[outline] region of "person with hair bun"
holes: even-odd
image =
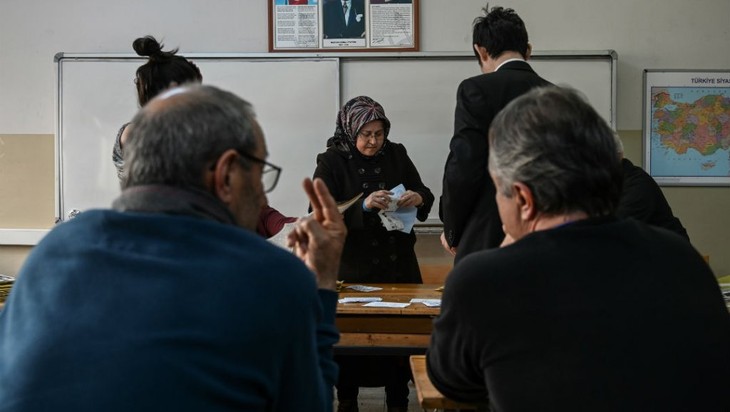
[[[139,106],[143,107],[151,100],[166,89],[187,83],[201,83],[203,78],[199,68],[192,62],[184,57],[177,54],[178,48],[167,51],[163,50],[164,45],[156,40],[153,36],[148,35],[134,40],[132,45],[135,52],[140,56],[148,57],[148,61],[137,69],[134,81],[137,92]],[[269,205],[265,205],[262,209],[256,231],[260,235],[267,238],[275,235],[288,223],[295,222],[296,218],[285,216]],[[114,144],[112,158],[117,171],[118,179],[123,180],[125,173],[124,168],[123,147],[128,135],[130,123],[125,123],[118,132]]]
[[[134,40],[132,45],[135,52],[140,56],[148,57],[148,61],[137,69],[134,81],[137,91],[139,107],[142,107],[161,92],[171,87],[191,82],[202,82],[202,74],[196,65],[184,57],[177,55],[178,48],[168,51],[163,51],[164,44],[157,41],[153,36],[148,35]],[[123,179],[124,171],[123,147],[128,135],[128,127],[130,123],[125,123],[118,132],[114,144],[112,157],[119,179]]]

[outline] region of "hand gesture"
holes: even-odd
[[[312,213],[308,216],[298,220],[293,231],[288,235],[288,246],[293,248],[294,252],[316,276],[319,288],[335,290],[341,256],[347,231],[343,218],[337,208],[336,202],[329,192],[324,182],[318,178],[313,181],[307,178],[303,183],[303,187],[309,198],[312,209]]]

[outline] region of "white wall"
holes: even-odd
[[[53,114],[53,56],[58,52],[132,52],[131,43],[139,35],[150,34],[166,39],[167,46],[180,46],[183,52],[267,52],[267,9],[265,0],[0,0],[0,134],[19,133],[54,133]],[[619,55],[618,129],[637,130],[641,128],[641,72],[645,68],[730,68],[730,0],[556,0],[552,1],[506,0],[497,4],[514,8],[526,22],[535,50],[582,50],[615,49]],[[470,24],[486,1],[480,0],[421,0],[421,50],[426,51],[468,50],[471,42]]]

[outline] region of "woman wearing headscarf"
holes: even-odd
[[[348,231],[340,266],[339,279],[349,283],[422,283],[421,276],[414,248],[416,237],[412,229],[408,234],[397,230],[386,230],[377,213],[387,208],[393,194],[390,190],[402,183],[405,189],[397,204],[399,208],[415,207],[417,220],[425,221],[435,200],[429,188],[424,185],[404,146],[388,139],[391,125],[381,105],[367,96],[359,96],[347,102],[338,113],[334,136],[327,140],[327,150],[317,156],[317,166],[313,176],[323,179],[337,201],[347,201],[362,192],[360,200],[346,211],[344,216]],[[340,366],[340,378],[337,386],[339,403],[338,411],[357,411],[358,386],[385,386],[388,411],[406,410],[408,402],[408,382],[410,375],[407,357],[362,358],[348,356],[336,358]]]

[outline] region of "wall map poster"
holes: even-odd
[[[660,185],[730,185],[730,71],[648,70],[644,71],[644,106],[643,137],[645,169]]]
[[[291,52],[298,51],[418,51],[418,0],[269,0],[269,51]]]

